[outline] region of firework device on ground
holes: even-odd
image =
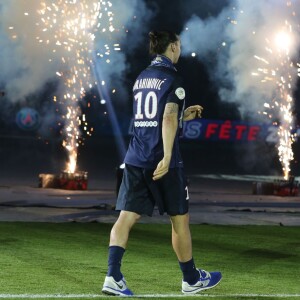
[[[58,175],[56,174],[39,174],[39,187],[42,188],[53,188],[71,190],[87,190],[88,182],[88,173],[84,171],[78,171],[74,173],[70,173],[63,171]]]
[[[267,195],[286,196],[298,196],[299,192],[299,183],[295,179],[293,176],[290,176],[288,180],[275,180],[272,182],[253,182],[253,194],[260,195]]]

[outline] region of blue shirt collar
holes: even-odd
[[[171,60],[167,57],[163,55],[158,55],[152,60],[151,65],[152,66],[161,66],[173,69],[173,70],[177,71]]]

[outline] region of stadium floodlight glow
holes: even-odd
[[[106,105],[108,112],[109,119],[111,123],[116,143],[120,161],[123,161],[124,158],[126,153],[126,148],[124,139],[122,133],[120,129],[114,108],[110,97],[107,91],[107,89],[103,84],[101,87],[97,84],[96,86],[100,97],[102,99],[106,99]],[[102,78],[101,74],[101,70],[100,66],[97,62],[96,55],[94,55],[94,62],[92,65],[92,69],[94,73],[95,77],[98,81],[99,82],[105,82]]]

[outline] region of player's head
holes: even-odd
[[[179,36],[173,32],[169,31],[152,31],[149,33],[150,43],[149,51],[151,55],[155,55],[160,54],[165,55],[171,59],[174,64],[176,64],[177,63],[180,56],[181,50],[181,45]]]

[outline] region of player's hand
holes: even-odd
[[[153,180],[157,180],[164,176],[168,171],[169,169],[170,162],[170,158],[164,157],[158,164],[156,169],[153,174]]]
[[[185,110],[184,112],[183,121],[187,121],[192,120],[196,118],[201,118],[201,114],[202,114],[203,107],[199,105],[193,105],[195,106],[191,106],[186,109]]]

